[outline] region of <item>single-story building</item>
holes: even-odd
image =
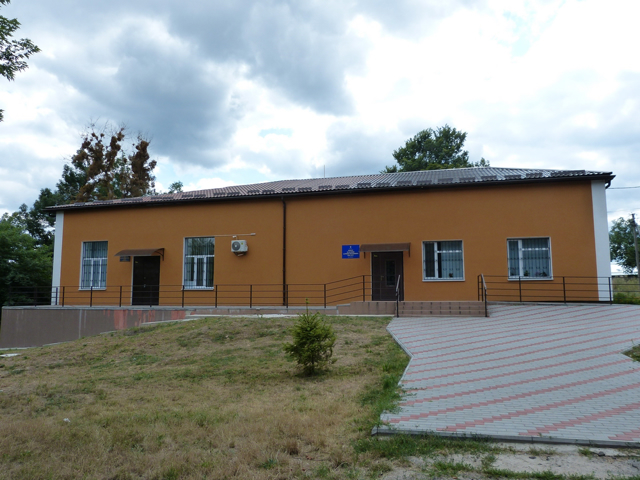
[[[483,278],[498,300],[499,284],[511,289],[538,288],[540,292],[558,291],[573,278],[582,278],[601,286],[611,277],[605,191],[614,177],[610,172],[499,168],[487,167],[280,181],[161,195],[57,206],[52,302],[64,305],[281,305],[290,303],[333,304],[355,300],[396,300],[415,301],[477,301]],[[598,287],[585,300],[606,300],[610,295]]]

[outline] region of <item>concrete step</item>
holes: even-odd
[[[485,316],[484,303],[476,301],[427,302],[423,301],[405,301],[399,303],[399,315],[408,317],[415,316]],[[338,306],[338,314],[343,315],[395,315],[396,311],[396,302],[368,301],[366,302],[353,302],[350,304]]]
[[[404,317],[431,316],[485,316],[484,302],[471,301],[465,302],[461,301],[441,302],[427,302],[421,301],[419,302],[400,302],[399,315]]]

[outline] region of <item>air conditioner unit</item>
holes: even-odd
[[[234,253],[244,253],[248,251],[248,246],[246,241],[244,240],[233,240],[231,243],[231,251]]]

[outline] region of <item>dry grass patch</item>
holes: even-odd
[[[21,351],[19,356],[0,359],[0,478],[190,479],[199,478],[285,479],[290,478],[367,478],[385,468],[375,453],[357,452],[353,445],[370,435],[370,428],[392,395],[385,400],[374,393],[397,377],[408,360],[385,331],[388,318],[327,318],[338,338],[333,352],[336,362],[328,373],[308,379],[298,374],[297,366],[281,352],[293,319],[219,318],[133,329],[122,333],[102,335],[65,344]]]
[[[614,303],[629,304],[640,304],[640,288],[638,278],[633,276],[614,276],[612,279],[612,285],[614,296]]]

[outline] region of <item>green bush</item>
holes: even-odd
[[[336,337],[330,325],[327,325],[319,313],[310,314],[307,308],[306,313],[299,315],[297,320],[291,331],[293,338],[293,342],[284,344],[283,350],[300,365],[303,367],[303,372],[307,375],[312,375],[327,365],[332,355]]]
[[[640,298],[637,294],[631,293],[622,292],[614,293],[614,303],[619,304],[633,304],[640,305]]]

